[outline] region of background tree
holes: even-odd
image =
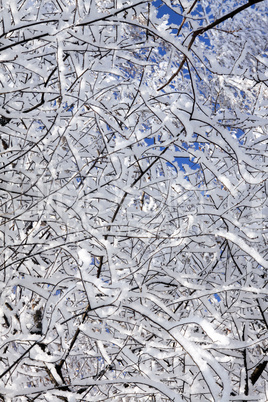
[[[196,401],[267,400],[267,267],[267,70],[266,1],[161,1],[177,15],[176,23],[170,24],[167,15],[159,19],[157,8],[149,1],[68,1],[26,0],[2,3],[1,65],[1,219],[2,253],[1,278],[1,335],[0,364],[1,396],[4,401]]]

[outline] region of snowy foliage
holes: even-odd
[[[2,1],[0,48],[0,155],[1,219],[0,324],[0,398],[4,401],[140,401],[267,401],[268,397],[266,364],[268,319],[267,280],[268,261],[267,178],[267,83],[267,1],[173,0],[159,2],[177,14],[177,22],[170,23],[168,14],[159,19],[159,11],[151,1],[140,0],[12,0]]]

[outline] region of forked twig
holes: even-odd
[[[190,42],[187,49],[189,51],[191,48],[197,36],[201,35],[211,29],[228,19],[233,17],[240,12],[246,9],[254,4],[264,1],[265,0],[249,0],[249,2],[239,7],[231,12],[220,18],[215,21],[207,26],[203,28],[201,28],[193,32],[191,41]],[[184,65],[185,62],[187,58],[185,54],[183,58],[183,59],[180,64],[180,65],[176,71],[165,84],[161,86],[158,90],[159,91],[165,88],[179,73]],[[179,29],[180,30],[185,20],[185,16],[184,19]],[[190,11],[193,7],[191,7]]]

